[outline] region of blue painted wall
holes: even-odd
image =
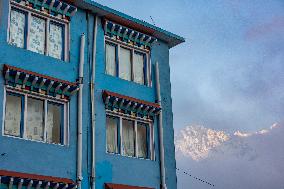
[[[0,169],[29,173],[70,178],[76,180],[76,155],[77,121],[77,99],[76,95],[71,97],[70,104],[70,142],[69,146],[64,146],[49,144],[4,136],[0,135],[0,154],[5,153],[5,155],[0,157]],[[85,12],[79,9],[76,16],[72,18],[71,27],[71,43],[70,62],[66,62],[33,52],[10,45],[7,42],[7,36],[9,1],[4,1],[0,1],[2,9],[1,8],[0,35],[0,67],[1,71],[0,84],[0,121],[1,125],[0,129],[0,133],[2,133],[3,125],[3,109],[4,81],[2,75],[3,64],[6,64],[43,74],[57,78],[75,82],[78,76],[79,49],[80,45],[80,37],[81,33],[86,31],[86,19]],[[85,116],[88,115],[87,110],[84,110],[84,119],[87,125],[89,117]],[[83,103],[87,104],[86,99]]]
[[[165,150],[166,180],[168,189],[176,189],[176,177],[175,168],[173,122],[171,104],[171,94],[169,60],[169,50],[167,45],[160,41],[156,42],[153,46],[151,54],[153,87],[148,87],[107,75],[105,73],[104,34],[100,19],[98,25],[96,61],[95,94],[96,122],[96,185],[97,189],[103,189],[104,183],[118,183],[138,186],[151,187],[157,189],[160,187],[160,172],[158,132],[157,121],[154,121],[155,145],[155,161],[133,158],[110,154],[106,153],[106,120],[105,107],[102,100],[102,90],[107,90],[140,99],[152,102],[156,100],[154,73],[154,64],[157,60],[160,65],[161,87],[163,115]],[[49,57],[35,53],[9,45],[7,41],[8,9],[8,1],[0,1],[2,7],[0,22],[0,69],[2,69],[3,64],[7,64],[54,77],[74,82],[78,77],[78,68],[80,44],[80,37],[81,33],[86,33],[85,63],[84,67],[83,112],[83,177],[82,188],[88,188],[90,182],[89,178],[91,170],[91,133],[90,110],[90,93],[89,89],[90,77],[90,65],[92,58],[92,44],[93,38],[94,18],[92,14],[88,15],[84,10],[79,9],[71,21],[71,43],[70,62],[65,62]],[[0,157],[0,169],[45,175],[70,178],[76,181],[77,125],[77,94],[70,99],[70,146],[64,146],[54,145],[2,136],[0,136],[0,153],[6,153],[6,155]],[[0,77],[0,118],[1,124],[0,131],[2,134],[3,103],[2,105],[4,82],[2,77]]]

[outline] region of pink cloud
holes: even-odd
[[[283,16],[281,17],[275,17],[268,22],[251,27],[250,29],[246,31],[245,35],[245,39],[251,40],[255,39],[260,38],[266,35],[273,34],[280,31],[280,32],[282,31],[283,33],[284,29],[284,18]]]

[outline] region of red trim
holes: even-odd
[[[135,102],[142,104],[143,104],[157,108],[160,108],[160,105],[156,103],[149,102],[135,98],[127,96],[112,92],[105,90],[103,92],[103,97],[106,98],[108,96],[113,96],[115,97],[124,99]]]
[[[133,186],[118,184],[105,183],[105,189],[155,189],[153,188],[143,187]]]
[[[64,183],[69,184],[76,185],[76,183],[70,179],[66,178],[61,178],[57,177],[47,176],[33,174],[23,173],[11,171],[4,170],[0,170],[0,176],[4,176],[20,178],[27,179],[43,181],[46,181],[58,183]]]
[[[45,75],[30,71],[19,68],[5,64],[4,63],[4,67],[3,69],[5,73],[8,70],[6,69],[10,69],[12,70],[21,72],[31,75],[47,79],[57,82],[65,84],[72,86],[77,86],[77,84],[73,82],[71,82],[64,80],[59,79]]]

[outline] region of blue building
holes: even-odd
[[[75,188],[110,189],[157,189],[161,188],[176,189],[176,180],[173,123],[169,61],[169,49],[183,42],[183,38],[152,25],[119,12],[90,0],[0,0],[0,67],[1,71],[0,84],[0,118],[1,122],[0,133],[0,188],[71,189]]]

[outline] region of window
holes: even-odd
[[[12,91],[14,90],[7,89],[6,96],[5,121],[4,119],[4,135],[22,138],[30,140],[39,141],[56,144],[67,144],[67,122],[66,118],[67,112],[67,104],[64,102],[60,102],[53,100],[47,99],[33,95],[23,93],[19,93]]]
[[[11,8],[10,15],[9,38],[9,43],[17,47],[27,49],[34,52],[45,55],[62,60],[67,61],[67,57],[66,55],[68,51],[67,46],[64,44],[67,40],[66,32],[68,23],[58,18],[54,18],[50,16],[44,16],[36,11],[28,10],[27,9],[18,7],[14,5]]]
[[[150,85],[150,76],[149,55],[148,51],[143,50],[129,47],[118,43],[112,42],[107,41],[106,44],[105,49],[106,69],[105,73],[109,75],[115,76],[125,80],[132,81],[142,85]]]
[[[107,116],[106,122],[106,126],[107,144],[107,151],[111,153],[118,153],[118,133],[119,119],[115,117],[109,116]]]
[[[120,154],[124,156],[141,158],[146,159],[153,159],[153,135],[152,126],[151,122],[145,121],[136,120],[132,118],[126,116],[120,116],[114,115],[111,114],[106,116],[106,132],[107,152],[111,153]]]

